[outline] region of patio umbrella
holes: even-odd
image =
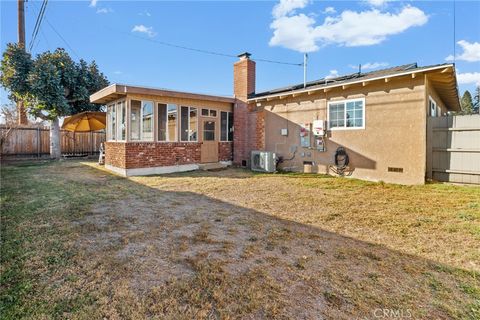
[[[87,111],[65,118],[62,127],[62,129],[69,131],[76,132],[84,132],[95,131],[105,129],[106,125],[106,112],[95,112]]]

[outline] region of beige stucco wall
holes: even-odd
[[[286,158],[292,157],[291,146],[299,146],[294,160],[284,162],[281,167],[296,171],[303,171],[303,161],[312,161],[323,166],[333,164],[334,154],[338,146],[345,146],[350,157],[350,166],[354,168],[352,177],[370,180],[407,184],[424,184],[426,156],[426,122],[424,77],[393,80],[387,83],[383,82],[360,84],[344,89],[340,88],[327,92],[262,102],[262,107],[265,111],[265,146],[267,151],[273,151]],[[365,129],[328,131],[326,142],[327,152],[319,152],[311,148],[300,148],[300,123],[311,123],[316,119],[327,119],[327,101],[344,100],[344,99],[365,98]],[[403,173],[388,172],[388,167],[403,168]],[[282,128],[288,128],[288,137],[281,136],[280,132]],[[315,142],[311,136],[311,147]]]
[[[441,99],[438,94],[436,89],[429,80],[427,74],[425,77],[427,77],[426,80],[426,98],[431,97],[437,104],[440,107],[441,111],[441,115],[445,114],[448,110],[445,104]],[[426,100],[426,110],[428,116],[429,109],[428,100]],[[440,115],[436,115],[439,116],[441,116]]]

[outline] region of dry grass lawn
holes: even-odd
[[[4,319],[141,319],[145,318],[160,319],[377,319],[379,314],[414,319],[480,319],[480,187],[431,184],[423,186],[402,186],[314,175],[292,174],[254,174],[246,170],[232,169],[215,172],[194,172],[161,176],[123,178],[110,174],[93,163],[71,162],[26,163],[2,166],[1,280],[0,313]]]

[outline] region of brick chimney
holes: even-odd
[[[264,120],[263,111],[259,112],[256,108],[254,104],[248,104],[247,100],[249,95],[255,93],[255,79],[256,67],[255,61],[250,59],[251,54],[247,52],[238,55],[239,59],[234,65],[234,94],[236,101],[234,111],[234,133],[233,156],[233,164],[243,166],[249,166],[251,151],[263,149],[264,133]]]
[[[238,55],[238,57],[241,59],[234,64],[234,96],[238,99],[246,102],[248,95],[255,92],[255,76],[256,70],[255,61],[250,60],[251,53],[245,52]]]

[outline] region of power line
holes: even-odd
[[[121,30],[116,30],[108,26],[100,24],[105,28],[115,32],[121,33],[129,36],[135,38],[166,46],[189,51],[213,55],[226,57],[231,58],[237,58],[237,55],[196,48],[187,46],[180,45],[154,39],[138,36],[129,32],[119,31]],[[303,63],[295,63],[259,58],[255,58],[255,61],[277,64],[296,66],[303,66]],[[78,54],[74,50],[55,28],[53,26],[45,16],[45,20],[48,24],[53,30],[64,42],[70,50],[74,53],[77,58],[79,58]],[[44,0],[45,2],[49,0]]]
[[[271,63],[280,64],[296,66],[302,66],[305,64],[301,63],[294,63],[278,61],[266,59],[259,58],[255,58],[255,61],[257,61]]]
[[[40,30],[40,32],[42,36],[46,43],[48,49],[49,48],[51,47],[51,46],[48,40],[48,39],[45,34],[43,30]]]
[[[57,30],[50,22],[46,16],[44,18],[47,23],[50,27],[65,44],[70,50],[77,58],[78,59],[80,59],[79,55],[76,52],[69,44],[67,41]],[[44,0],[47,2],[48,2],[48,0]],[[34,3],[34,1],[31,2]],[[46,40],[47,41],[48,44],[48,41]],[[45,38],[46,39],[46,36]]]
[[[196,52],[200,53],[213,55],[226,57],[233,58],[237,58],[237,55],[219,52],[208,50],[200,49],[192,47],[175,44],[159,40],[144,37],[140,36],[127,32],[116,30],[102,24],[103,27],[115,32],[121,33],[129,36],[135,38],[147,41],[165,46]],[[295,63],[280,61],[273,60],[269,59],[255,58],[255,61],[270,63],[286,65],[297,66],[303,66],[303,63]]]
[[[453,53],[453,61],[455,65],[456,59],[456,4],[455,0],[453,0]]]
[[[49,21],[46,17],[45,19],[47,23],[52,29],[63,41],[66,45],[77,58],[80,59],[79,55],[75,52],[75,51],[68,43],[65,38],[62,37],[62,36]]]
[[[40,41],[40,40],[36,42],[33,40],[33,36],[34,32],[32,32],[32,37],[29,45],[30,49],[29,51],[32,52],[37,46]],[[37,22],[35,23],[35,27],[37,26],[38,18],[40,14],[40,13],[37,7],[35,6],[28,7],[28,2],[26,2],[27,4],[27,9],[31,9],[30,8],[34,9],[35,13],[37,17]],[[41,33],[43,34],[43,29],[40,29]]]
[[[32,37],[30,42],[29,45],[29,51],[31,51],[33,46],[35,42],[43,20],[48,0],[44,0],[37,16],[36,22],[32,33]]]

